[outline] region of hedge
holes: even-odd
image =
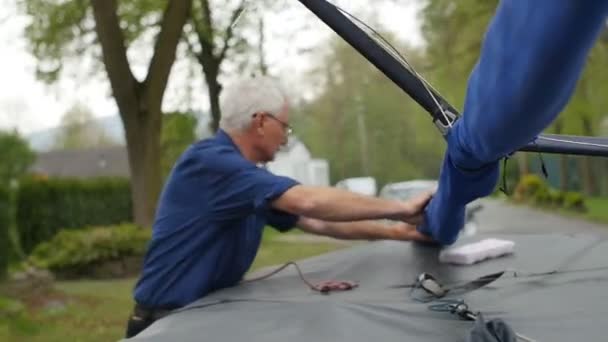
[[[23,181],[20,185],[16,203],[17,209],[16,218],[20,241],[24,252],[28,255],[39,243],[50,240],[60,229],[78,229],[85,226],[102,225],[109,225],[132,221],[132,204],[129,180],[114,178],[98,178],[85,180],[77,179],[30,179]]]
[[[11,244],[9,240],[10,214],[10,197],[8,189],[0,187],[0,279],[4,278],[6,275],[8,263]]]

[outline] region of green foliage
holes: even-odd
[[[37,333],[39,332],[39,327],[28,317],[28,313],[25,306],[22,301],[12,297],[0,294],[0,340],[5,341],[16,341],[15,336],[19,336],[20,337]]]
[[[586,212],[585,200],[582,194],[574,192],[563,192],[552,188],[538,176],[533,174],[528,174],[521,178],[514,192],[513,197],[514,201],[529,203],[545,207],[558,208],[563,208],[569,210],[582,212]]]
[[[313,156],[329,159],[332,183],[344,178],[366,175],[374,176],[380,185],[389,182],[401,181],[418,177],[432,178],[437,176],[443,148],[441,137],[418,105],[406,95],[387,78],[366,61],[348,45],[340,40],[334,40],[329,44],[326,56],[319,62],[315,73],[310,75],[312,81],[320,85],[317,89],[320,93],[314,100],[302,106],[293,118],[294,126],[298,135],[312,151]],[[407,54],[411,63],[415,65],[420,59],[415,50],[411,49]],[[387,39],[394,41],[386,34]]]
[[[608,224],[608,197],[589,197],[585,199],[585,206],[587,209],[586,216],[592,220],[606,224]]]
[[[516,187],[513,195],[514,199],[518,201],[526,201],[532,199],[541,198],[545,196],[549,193],[549,188],[547,184],[538,176],[533,174],[529,174],[522,177]]]
[[[5,186],[10,184],[11,180],[16,180],[25,174],[35,160],[35,154],[30,148],[26,140],[21,137],[17,132],[8,132],[0,131],[0,184]]]
[[[3,279],[6,275],[8,264],[9,256],[9,252],[11,248],[11,244],[9,238],[9,230],[11,221],[10,218],[10,196],[8,190],[0,187],[0,279]]]
[[[82,61],[95,61],[87,77],[105,69],[125,130],[126,139],[133,182],[135,221],[146,226],[153,220],[153,210],[161,187],[160,157],[160,137],[162,122],[161,106],[171,68],[177,58],[175,54],[190,13],[192,1],[142,0],[87,1],[19,0],[20,9],[28,16],[25,38],[37,61],[38,77],[49,82],[56,82],[63,68]],[[133,69],[148,70],[144,76],[134,77]],[[138,51],[134,56],[126,53],[134,49]],[[141,44],[134,47],[134,40]],[[142,64],[148,66],[141,69]]]
[[[151,236],[151,230],[140,228],[132,224],[123,224],[123,225],[103,227],[91,227],[78,230],[61,230],[49,241],[39,244],[29,256],[28,261],[36,267],[47,269],[59,273],[82,273],[105,262],[132,256],[143,256]]]
[[[102,179],[82,180],[61,179],[39,180],[31,179],[23,182],[20,187],[17,202],[17,223],[21,243],[24,250],[27,254],[39,243],[52,238],[59,229],[75,229],[92,225],[108,225],[132,221],[132,208],[130,186],[128,180],[122,179],[100,178]]]
[[[192,114],[184,113],[170,113],[164,115],[163,123],[163,127],[161,135],[161,167],[163,174],[163,178],[167,177],[176,161],[188,146],[196,140],[196,136],[195,131],[197,123],[197,119]]]
[[[421,12],[423,18],[422,33],[427,43],[426,52],[426,67],[429,74],[424,76],[457,108],[461,108],[464,101],[467,79],[477,59],[482,43],[484,33],[498,3],[497,0],[486,1],[472,0],[427,0]]]
[[[563,204],[566,209],[583,212],[587,211],[586,210],[585,200],[582,194],[575,192],[565,192],[563,198]]]
[[[564,204],[565,198],[567,193],[560,191],[556,189],[550,188],[548,194],[548,202],[553,206],[559,207],[564,206]],[[582,200],[582,195],[581,198]]]
[[[98,44],[90,1],[84,0],[62,1],[39,0],[19,0],[20,10],[32,19],[26,27],[25,35],[29,42],[29,47],[38,61],[37,68],[37,75],[42,81],[53,82],[57,80],[65,63],[75,63],[74,58],[80,58],[87,51],[100,62],[95,69],[101,71],[101,56],[97,50],[92,48]],[[122,33],[127,45],[138,38],[155,23],[161,23],[159,19],[167,1],[157,0],[118,0],[118,13],[121,23]]]

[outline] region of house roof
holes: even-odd
[[[130,177],[128,159],[125,146],[112,146],[110,147],[102,147],[90,149],[77,149],[59,150],[39,153],[36,162],[30,169],[31,172],[53,177],[73,177],[80,178],[103,177]],[[298,145],[306,147],[297,137],[291,137],[287,145],[280,153],[286,155]]]
[[[62,150],[39,153],[35,164],[31,167],[30,171],[34,173],[41,174],[53,177],[74,177],[79,178],[102,177],[129,177],[129,167],[126,149],[124,146],[115,146],[113,147],[103,147],[91,149],[82,149]]]

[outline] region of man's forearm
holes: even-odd
[[[291,189],[286,192],[278,202],[286,203],[282,209],[302,216],[311,217],[327,221],[352,221],[372,219],[390,218],[398,220],[402,220],[406,218],[411,209],[406,203],[397,201],[380,199],[374,197],[364,196],[340,189],[320,187],[297,186]],[[300,205],[289,208],[290,203],[296,203]]]
[[[320,235],[328,236],[339,239],[350,240],[381,240],[385,239],[392,240],[399,239],[398,225],[392,225],[379,221],[334,222],[325,221],[302,217],[298,223],[298,227],[307,232]]]

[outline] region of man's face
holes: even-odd
[[[278,114],[264,112],[258,113],[262,128],[263,135],[260,136],[259,145],[259,149],[261,153],[261,162],[268,162],[273,160],[276,154],[282,146],[286,145],[288,138],[292,131],[292,129],[289,124],[289,115],[288,107],[286,104]]]

